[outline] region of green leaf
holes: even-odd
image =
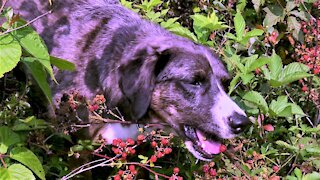
[[[73,63],[66,60],[51,56],[50,55],[50,60],[51,64],[55,66],[61,70],[63,70],[74,71],[76,68],[75,64],[73,64]]]
[[[5,35],[0,36],[0,78],[3,77],[4,74],[10,71],[15,67],[16,67],[20,59],[22,52],[21,47],[19,44],[11,35],[7,34]]]
[[[292,112],[292,114],[300,115],[305,116],[306,115],[301,108],[301,107],[296,104],[290,103],[291,108]]]
[[[238,73],[232,80],[230,83],[229,88],[229,93],[228,91],[229,96],[235,89],[235,85],[236,86],[238,82],[240,77],[240,73]]]
[[[50,75],[53,80],[56,81],[54,77],[52,68],[50,62],[50,57],[47,48],[42,39],[31,27],[27,26],[27,27],[22,28],[12,32],[10,34],[14,36],[14,37],[26,51],[35,57],[36,57],[39,62],[45,67],[47,71]],[[26,24],[26,22],[22,20],[17,20],[12,26],[12,28],[16,28],[22,26]]]
[[[291,63],[286,66],[285,67],[283,73],[283,75],[284,77],[289,76],[292,74],[299,72],[307,72],[309,71],[309,67],[308,66],[301,63],[296,62],[292,62],[294,63]]]
[[[309,153],[311,153],[315,155],[320,155],[320,147],[310,147],[306,148],[306,151]]]
[[[178,19],[179,18],[171,18],[166,21],[161,22],[160,26],[161,25],[164,28],[176,34],[190,39],[196,42],[198,41],[197,37],[188,29],[182,26],[181,25],[180,23],[176,22]]]
[[[280,56],[277,55],[273,49],[273,53],[269,62],[268,61],[268,66],[271,74],[271,78],[277,80],[279,76],[282,71],[282,61],[280,57]]]
[[[289,84],[289,83],[299,80],[303,78],[312,76],[313,75],[303,72],[298,72],[291,74],[278,81],[273,81],[275,82],[270,81],[270,85],[274,87],[277,87]]]
[[[237,12],[243,12],[244,9],[247,3],[247,0],[238,0],[237,3],[237,7],[236,5]]]
[[[26,166],[34,172],[40,179],[44,180],[45,178],[45,172],[43,168],[41,163],[35,154],[31,151],[23,147],[15,147],[17,148],[12,149],[10,153],[10,157],[15,160],[18,161]]]
[[[312,173],[307,174],[301,179],[304,180],[319,180],[320,176],[320,173],[316,172],[312,172]]]
[[[303,179],[302,178],[302,173],[300,169],[299,168],[295,168],[294,171],[294,173],[299,180]]]
[[[249,71],[254,71],[256,69],[261,67],[266,64],[270,61],[270,59],[265,57],[261,57],[251,63],[250,66],[246,69]]]
[[[247,32],[245,36],[248,37],[253,37],[262,35],[264,32],[263,30],[259,29],[254,29],[252,30],[248,32]]]
[[[292,116],[292,112],[291,107],[286,96],[279,96],[276,101],[274,100],[273,99],[269,106],[269,110],[272,116],[283,117],[290,117]]]
[[[31,180],[36,179],[30,170],[28,169],[24,166],[20,164],[13,164],[7,168],[0,168],[0,179],[3,180]]]
[[[256,53],[255,55],[254,55],[247,57],[241,59],[241,63],[245,63],[245,67],[246,71],[244,72],[252,72],[248,70],[250,69],[248,68],[252,65],[251,64],[257,60],[258,56]]]
[[[246,23],[245,25],[245,21],[243,17],[240,12],[237,12],[234,18],[235,31],[236,31],[237,40],[240,41],[244,35],[245,27]]]
[[[1,126],[0,129],[0,154],[5,154],[10,146],[15,144],[19,142],[20,142],[20,140],[19,135],[6,126]]]
[[[45,121],[41,119],[37,119],[35,116],[31,116],[23,120],[17,121],[16,121],[14,126],[11,128],[15,131],[27,131],[39,129],[44,129],[48,127],[48,123]]]
[[[254,76],[254,74],[252,73],[242,73],[244,74],[240,74],[242,75],[240,76],[242,80],[244,85],[247,85],[251,80]]]
[[[299,150],[298,148],[287,143],[283,141],[279,140],[275,142],[277,143],[276,144],[280,146],[285,147],[285,148],[290,150],[296,152]]]
[[[22,60],[21,60],[26,66],[31,73],[33,77],[39,86],[49,102],[52,103],[52,99],[51,92],[49,85],[47,81],[47,75],[45,70],[42,65],[38,62],[36,58],[32,58],[28,57],[26,58],[22,58]]]
[[[250,91],[246,93],[243,97],[243,99],[255,104],[256,105],[260,108],[263,112],[264,113],[268,112],[268,108],[269,110],[267,103],[263,97],[259,92],[254,91]]]

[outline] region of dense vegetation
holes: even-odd
[[[91,117],[110,123],[123,121],[116,113],[106,107],[104,96],[98,95],[92,100],[86,100],[75,92],[69,96],[66,102],[61,104],[57,116],[59,121],[51,122],[34,113],[31,107],[36,105],[30,92],[32,85],[37,84],[45,94],[46,99],[51,100],[50,88],[46,80],[48,75],[54,80],[52,65],[62,69],[73,70],[74,66],[66,61],[50,56],[44,43],[34,30],[30,27],[9,7],[0,7],[0,22],[4,22],[0,29],[0,179],[48,179],[80,177],[84,171],[100,166],[109,168],[93,171],[97,178],[107,175],[115,179],[131,179],[137,177],[149,179],[216,179],[276,179],[285,178],[291,180],[320,179],[320,146],[319,142],[320,128],[319,76],[320,72],[320,2],[315,0],[256,0],[224,1],[188,0],[184,1],[172,0],[136,0],[132,2],[121,0],[122,4],[172,32],[211,47],[225,63],[232,78],[227,91],[232,97],[251,117],[252,127],[240,137],[224,142],[225,146],[221,147],[221,154],[216,156],[211,163],[198,161],[187,151],[179,138],[161,130],[148,132],[142,127],[136,141],[129,139],[125,140],[115,139],[112,145],[107,145],[102,141],[96,142],[79,138],[75,140],[72,133],[86,126],[79,123],[75,110],[80,106],[88,107]],[[86,166],[72,160],[90,156],[95,158]],[[115,116],[113,120],[101,117],[106,112]],[[29,76],[33,76],[33,81],[29,81]],[[71,168],[80,167],[71,172]],[[25,70],[30,75],[24,75]]]

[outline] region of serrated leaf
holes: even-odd
[[[26,58],[22,58],[22,60],[21,60],[26,66],[31,73],[33,77],[39,86],[46,97],[48,101],[48,102],[52,103],[52,99],[50,87],[47,81],[47,75],[45,70],[43,66],[38,62],[36,58],[32,58],[28,57]]]
[[[76,68],[75,64],[73,64],[73,63],[63,59],[51,56],[50,57],[50,61],[52,65],[56,66],[59,70],[63,70],[74,71]]]
[[[241,74],[241,76],[240,76],[242,80],[244,85],[246,85],[251,81],[254,76],[254,74],[252,73],[244,73],[246,74]]]
[[[307,72],[309,71],[309,67],[307,65],[300,63],[296,62],[292,62],[294,63],[291,63],[285,66],[284,70],[283,71],[283,77],[289,76],[294,73],[299,72]]]
[[[290,32],[292,32],[294,38],[296,39],[300,38],[298,36],[301,28],[301,24],[297,21],[296,17],[292,16],[289,16],[287,19],[288,26],[287,30]]]
[[[275,52],[274,50],[273,53],[269,62],[268,61],[268,65],[271,75],[271,79],[277,80],[278,79],[280,74],[282,71],[282,61],[280,57],[281,56],[278,56]]]
[[[264,32],[263,30],[259,29],[254,29],[252,30],[248,32],[247,32],[245,36],[248,37],[253,37],[262,35]]]
[[[269,106],[270,113],[274,116],[283,117],[288,117],[292,116],[291,106],[290,105],[286,96],[279,96],[276,101],[274,100],[273,99]]]
[[[0,129],[0,154],[5,154],[10,146],[15,144],[19,142],[20,142],[20,140],[19,135],[6,126],[1,126]]]
[[[244,9],[247,3],[247,0],[238,0],[237,3],[237,4],[236,8],[238,12],[243,12]]]
[[[268,109],[268,105],[267,103],[263,97],[259,92],[254,91],[250,91],[248,92],[242,97],[243,99],[255,104],[256,105],[264,112],[262,113],[267,113],[269,108]]]
[[[304,176],[303,176],[302,180],[319,180],[320,176],[320,173],[316,172],[312,172],[312,173],[307,174]],[[314,159],[313,161],[315,161]]]
[[[258,68],[260,68],[264,65],[266,65],[269,61],[270,59],[265,57],[261,57],[251,63],[249,67],[246,69],[249,71],[253,71]]]
[[[26,51],[35,57],[36,57],[39,62],[44,66],[51,77],[54,81],[56,81],[54,77],[53,70],[50,63],[50,57],[47,48],[42,39],[31,27],[28,26],[17,30],[10,33],[20,44]],[[26,24],[26,22],[22,20],[17,20],[12,26],[12,28],[14,28],[22,26]]]
[[[294,171],[294,173],[299,180],[302,178],[302,173],[300,169],[299,168],[295,168]]]
[[[238,39],[235,37],[237,36],[235,36],[231,33],[227,33],[225,34],[227,38],[234,40]]]
[[[12,36],[8,34],[4,35],[1,35],[0,38],[0,78],[3,77],[4,74],[10,71],[15,67],[16,67],[20,59],[22,52],[21,47],[18,42]]]
[[[237,40],[240,41],[244,35],[245,27],[246,23],[245,25],[245,21],[243,17],[240,12],[237,12],[234,18],[235,31],[236,31]]]
[[[293,73],[283,78],[279,81],[278,82],[280,83],[270,83],[270,85],[274,86],[272,87],[277,87],[289,84],[289,83],[299,80],[303,78],[312,76],[313,75],[303,72],[295,72],[297,73]]]
[[[240,73],[238,73],[232,80],[230,83],[229,88],[229,93],[228,91],[229,96],[235,89],[235,85],[236,86],[238,82],[240,77]]]
[[[301,108],[301,107],[296,104],[290,103],[291,108],[292,112],[292,114],[300,115],[305,116],[306,115]]]
[[[28,169],[24,166],[20,164],[13,164],[6,168],[0,168],[0,179],[3,180],[31,180],[36,179],[30,170]]]
[[[11,158],[23,164],[33,171],[40,179],[44,180],[45,178],[45,172],[43,168],[41,163],[35,154],[31,151],[23,147],[16,147],[10,151],[10,158]]]
[[[310,147],[306,148],[306,150],[309,154],[310,153],[317,155],[320,155],[320,147]]]
[[[15,131],[27,131],[25,130],[31,131],[29,130],[44,129],[48,127],[48,123],[43,120],[35,118],[37,117],[31,116],[27,118],[26,119],[15,122],[15,125],[11,128]]]

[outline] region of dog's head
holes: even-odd
[[[198,158],[204,160],[212,159],[213,155],[219,153],[221,144],[219,140],[224,139],[231,138],[242,132],[249,123],[245,113],[237,105],[226,93],[223,88],[223,81],[228,79],[228,75],[223,65],[217,57],[211,52],[209,48],[195,44],[187,40],[181,39],[162,39],[158,38],[155,40],[146,40],[146,43],[141,43],[134,49],[124,57],[126,63],[119,68],[122,75],[120,79],[120,87],[129,105],[129,113],[132,119],[137,120],[144,118],[156,119],[168,123],[179,135],[185,139],[185,143],[188,149]]]

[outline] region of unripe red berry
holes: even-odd
[[[161,152],[158,152],[157,157],[159,158],[161,158],[165,155]]]
[[[126,147],[126,143],[125,142],[121,142],[120,145],[121,149],[122,148]]]
[[[170,148],[165,148],[164,151],[165,154],[170,154],[172,151],[172,149]]]
[[[225,145],[221,144],[220,149],[221,154],[222,153],[226,151],[227,149]]]
[[[130,171],[134,171],[135,170],[135,166],[133,165],[129,165],[129,169]]]
[[[139,134],[141,135],[138,135],[137,140],[142,141],[146,138],[145,137],[143,134]]]
[[[118,175],[122,176],[124,172],[122,171],[124,170],[119,170],[118,173]]]
[[[168,144],[168,140],[164,138],[161,140],[161,144],[166,145]]]
[[[127,141],[128,144],[130,145],[134,145],[135,143],[135,142],[132,138],[128,138]]]
[[[152,141],[151,144],[151,146],[155,148],[156,146],[157,148],[157,143],[154,141]]]
[[[121,155],[123,159],[126,159],[127,155],[127,153],[123,152]]]
[[[157,161],[157,157],[154,155],[152,155],[150,159],[150,161],[154,163],[155,162]]]
[[[121,180],[121,177],[119,175],[115,175],[114,178],[114,180]]]
[[[275,165],[272,167],[272,168],[275,173],[277,173],[279,171],[279,167]]]
[[[216,176],[216,174],[217,176],[216,169],[211,168],[209,171],[210,176]]]
[[[180,169],[177,167],[176,166],[173,170],[174,173],[177,174],[179,173]]]
[[[304,92],[308,91],[308,87],[304,85],[302,88],[303,93]]]
[[[206,163],[205,166],[204,164],[202,169],[204,173],[208,173],[209,171],[209,167]]]

